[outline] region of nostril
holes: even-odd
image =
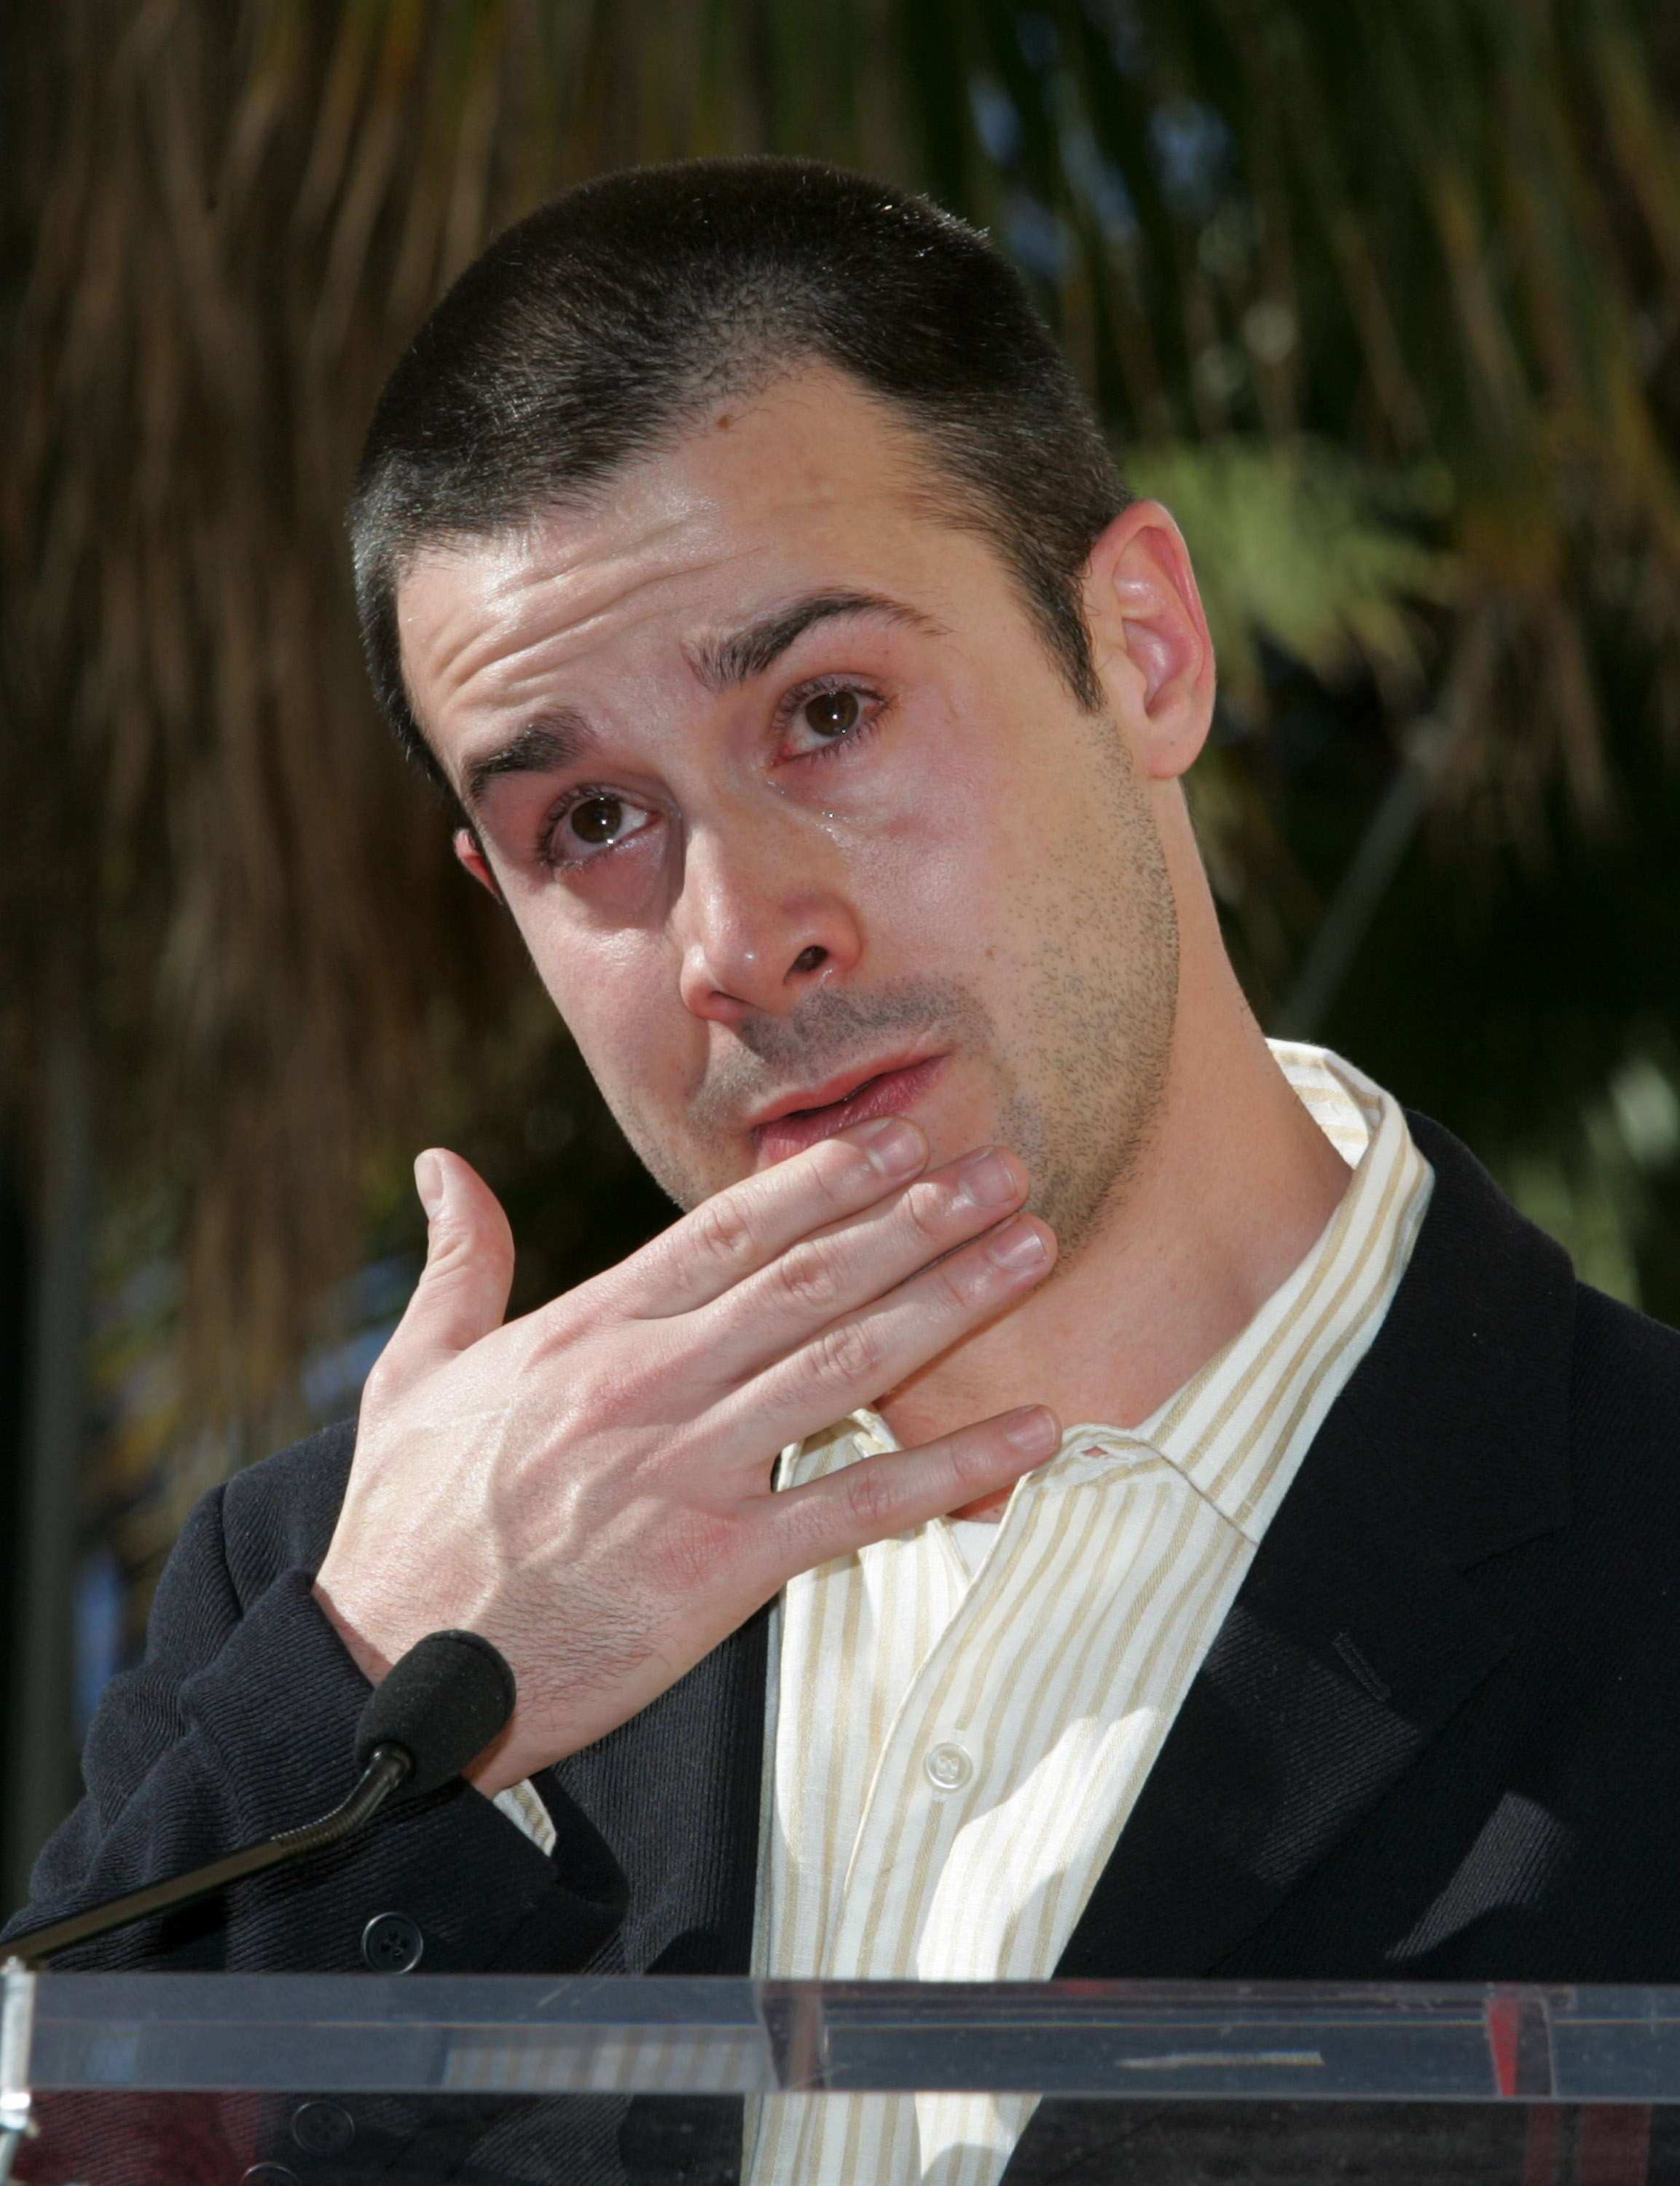
[[[814,972],[826,961],[829,953],[825,948],[814,944],[802,950],[793,961],[792,971],[796,973]]]

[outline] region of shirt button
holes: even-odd
[[[338,2103],[316,2099],[302,2104],[294,2113],[291,2121],[291,2135],[300,2149],[312,2155],[333,2155],[344,2152],[355,2138],[355,2122],[350,2113]]]
[[[419,1927],[411,1920],[399,1913],[389,1912],[373,1917],[367,1925],[361,1937],[361,1953],[367,1965],[375,1971],[386,1974],[401,1974],[411,1970],[421,1961],[424,1941]]]
[[[974,1763],[966,1751],[956,1743],[946,1741],[933,1746],[924,1757],[923,1768],[928,1781],[936,1791],[943,1793],[960,1790],[972,1780]]]

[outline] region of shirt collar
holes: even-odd
[[[1351,1064],[1322,1047],[1274,1040],[1270,1049],[1293,1090],[1353,1173],[1347,1190],[1318,1240],[1245,1327],[1146,1419],[1129,1430],[1086,1421],[1067,1429],[1056,1455],[1017,1485],[1017,1495],[1036,1486],[1072,1486],[1099,1470],[1167,1461],[1237,1528],[1257,1540],[1331,1401],[1373,1337],[1407,1259],[1426,1203],[1432,1174],[1414,1145],[1400,1104]],[[863,1406],[820,1435],[783,1452],[777,1483],[813,1478],[864,1456],[899,1446],[881,1414]]]

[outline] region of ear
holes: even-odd
[[[453,838],[454,851],[460,863],[498,902],[506,905],[503,894],[474,829],[464,827],[456,830]]]
[[[1145,777],[1166,781],[1183,775],[1201,751],[1211,721],[1215,690],[1213,650],[1187,547],[1173,517],[1160,502],[1138,500],[1113,520],[1097,541],[1087,566],[1084,603],[1096,672],[1112,708],[1127,729]]]

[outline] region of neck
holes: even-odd
[[[1006,1317],[932,1362],[885,1401],[882,1409],[901,1444],[918,1443],[1018,1404],[1048,1403],[1067,1427],[1084,1421],[1128,1428],[1145,1419],[1240,1331],[1313,1247],[1339,1202],[1350,1174],[1297,1098],[1269,1051],[1230,967],[1182,805],[1159,815],[1179,916],[1180,984],[1167,1084],[1147,1145],[1122,1198],[1046,1284]],[[960,1516],[993,1516],[1007,1495],[969,1507]]]

